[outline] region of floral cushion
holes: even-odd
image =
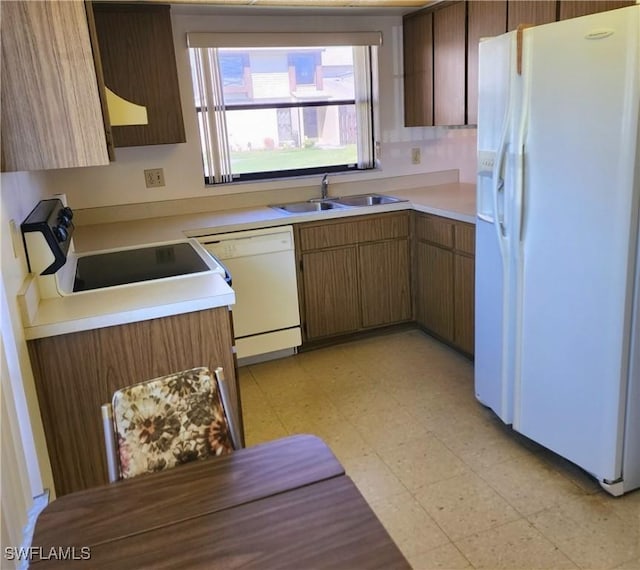
[[[199,367],[143,382],[118,391],[114,394],[112,403],[119,451],[121,477],[127,478],[149,472],[158,471],[180,464],[212,455],[221,455],[234,451],[227,421],[215,378],[207,368]]]

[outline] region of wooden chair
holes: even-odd
[[[109,482],[113,482],[119,479],[170,468],[193,460],[229,453],[242,446],[233,407],[230,402],[222,367],[216,368],[213,375],[207,367],[200,367],[145,381],[114,392],[112,403],[102,405],[102,413]]]

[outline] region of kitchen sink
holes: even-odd
[[[371,194],[361,194],[363,195],[346,196],[338,198],[332,199],[332,202],[342,205],[355,207],[364,206],[382,205],[405,201],[401,199],[385,195]]]
[[[333,201],[325,201],[318,200],[314,201],[298,202],[280,205],[270,205],[271,208],[283,211],[287,213],[304,213],[317,212],[334,209],[342,209],[348,206],[337,203]]]
[[[335,209],[341,209],[353,207],[383,205],[407,201],[386,195],[372,194],[357,195],[323,199],[313,199],[308,201],[291,203],[280,205],[272,205],[269,207],[289,213],[305,213],[318,212]]]

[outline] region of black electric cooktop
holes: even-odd
[[[73,291],[77,292],[164,278],[206,271],[209,267],[188,242],[112,252],[78,257]]]

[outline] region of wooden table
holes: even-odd
[[[98,568],[261,568],[410,568],[406,561],[329,448],[315,436],[293,436],[235,452],[227,456],[195,462],[169,470],[63,496],[44,509],[36,524],[33,546],[41,547],[45,557],[51,548],[74,546],[79,557],[81,547],[90,547],[90,560],[38,560],[33,563],[38,570],[75,567]]]

